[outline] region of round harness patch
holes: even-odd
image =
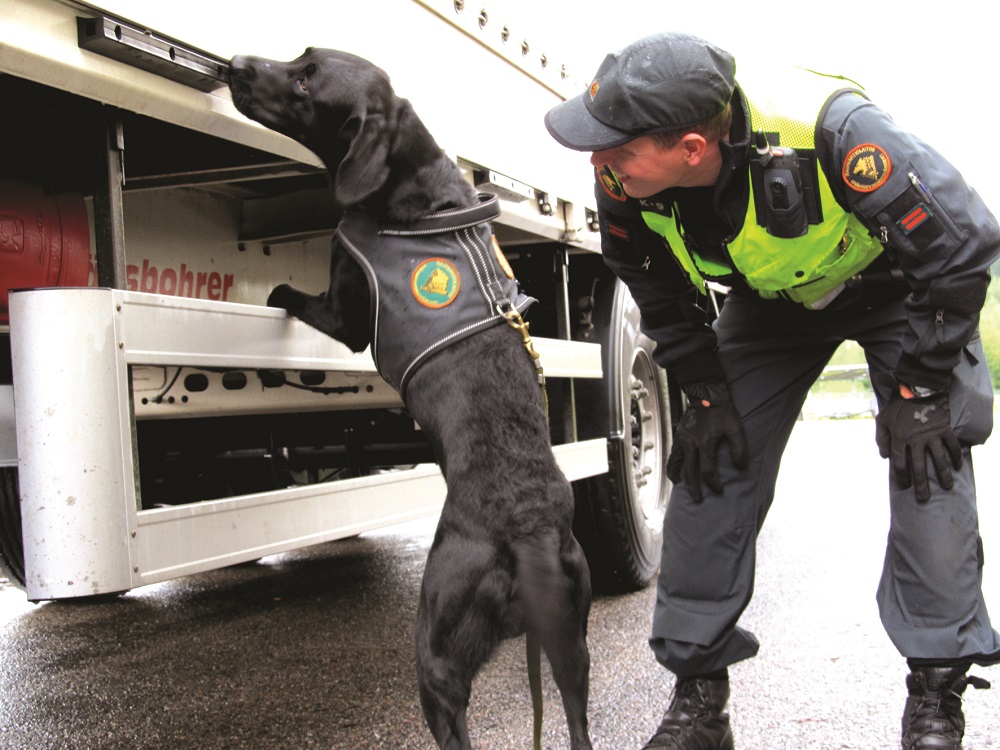
[[[460,276],[456,267],[446,260],[439,258],[431,258],[420,263],[411,275],[411,291],[418,302],[425,307],[436,309],[445,307],[455,300],[458,294],[460,286]]]
[[[890,175],[892,166],[888,155],[885,150],[875,144],[862,144],[851,150],[845,159],[842,172],[844,181],[855,191],[866,193],[871,192],[882,186]]]

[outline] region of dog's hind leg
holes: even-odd
[[[471,750],[471,745],[467,725],[467,709],[471,692],[471,683],[464,682],[461,675],[453,668],[454,664],[432,659],[419,659],[417,667],[420,699],[425,719],[439,747],[443,750]]]
[[[467,713],[473,678],[489,657],[499,638],[488,619],[475,609],[465,612],[460,622],[428,617],[427,610],[422,598],[419,609],[416,629],[417,651],[417,673],[421,704],[426,721],[441,750],[472,750],[467,725]]]
[[[509,599],[510,577],[497,563],[489,545],[470,544],[458,533],[441,534],[439,526],[438,540],[428,556],[417,614],[416,635],[417,672],[421,703],[426,722],[442,750],[471,750],[466,717],[474,677],[493,652],[503,635],[504,603]]]

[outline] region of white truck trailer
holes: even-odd
[[[115,0],[0,0],[0,98],[4,105],[0,173],[0,562],[32,601],[104,595],[340,538],[439,512],[445,487],[429,449],[395,393],[378,376],[367,352],[359,355],[264,303],[271,288],[282,282],[317,292],[326,289],[330,239],[339,215],[318,158],[297,144],[246,119],[233,108],[227,86],[229,57],[239,53],[291,60],[307,46],[333,47],[364,56],[386,70],[472,185],[500,196],[503,211],[494,228],[524,290],[539,300],[529,317],[548,380],[554,452],[577,492],[576,528],[599,586],[620,590],[644,586],[655,573],[668,486],[662,473],[679,400],[653,362],[632,301],[601,262],[590,169],[582,157],[559,148],[544,131],[543,113],[585,86],[557,56],[486,2],[459,0],[388,0],[310,3],[307,14],[272,3]]]

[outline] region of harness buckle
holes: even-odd
[[[510,326],[521,334],[526,350],[533,360],[539,360],[540,356],[534,347],[533,341],[529,333],[529,323],[525,322],[520,314],[517,310],[512,308],[511,310],[503,314]]]

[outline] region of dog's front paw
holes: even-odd
[[[267,306],[285,309],[291,313],[301,310],[303,305],[303,294],[285,283],[274,288],[270,293],[267,300]]]

